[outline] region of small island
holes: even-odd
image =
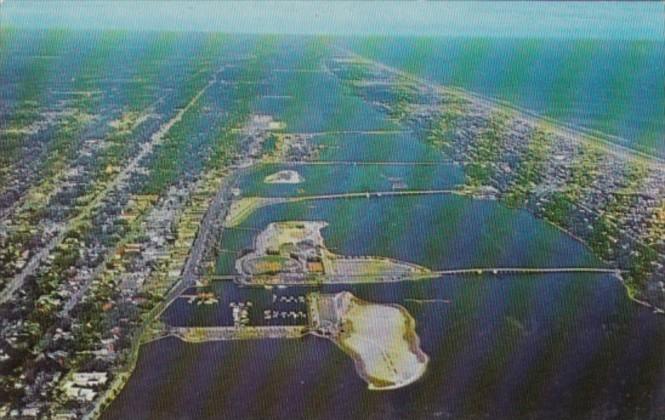
[[[367,383],[370,390],[388,390],[400,388],[415,382],[425,373],[429,360],[428,356],[420,349],[420,341],[415,329],[415,321],[405,308],[399,305],[375,304],[361,300],[348,291],[335,294],[326,294],[312,293],[308,295],[308,304],[311,333],[331,340],[343,351],[353,359],[357,372]]]
[[[304,182],[303,178],[297,171],[291,170],[283,170],[267,176],[264,179],[264,183],[273,184],[298,184]]]

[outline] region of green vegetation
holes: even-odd
[[[505,150],[503,146],[506,140],[506,133],[509,128],[511,118],[506,112],[499,110],[490,115],[485,127],[481,132],[471,152],[471,161],[465,168],[468,184],[473,187],[477,187],[491,184],[492,178],[496,170],[495,165],[500,161],[501,153]]]
[[[518,117],[519,111],[500,104],[492,106],[491,114],[485,115],[486,102],[477,102],[463,91],[439,92],[440,108],[432,112],[420,105],[419,91],[427,92],[426,85],[395,71],[379,69],[372,62],[359,60],[353,63],[343,63],[334,71],[356,94],[377,105],[395,119],[422,133],[427,142],[446,152],[464,165],[469,193],[498,198],[509,207],[525,207],[587,244],[596,255],[608,263],[627,271],[624,280],[632,295],[644,297],[647,281],[662,277],[662,249],[663,214],[653,199],[654,175],[647,165],[649,160],[640,155],[631,156],[612,152],[605,143],[588,136],[560,131],[549,120],[536,122],[527,116]],[[566,119],[571,97],[578,94],[579,84],[593,54],[598,52],[599,42],[593,41],[579,41],[568,53],[554,79],[548,109],[543,111],[545,115]],[[486,39],[465,42],[449,76],[452,84],[470,85],[474,69],[488,51]],[[500,98],[510,96],[526,78],[520,67],[522,62],[533,62],[543,46],[542,41],[519,42],[518,60],[513,60],[498,86]],[[608,110],[608,117],[613,118],[619,115],[626,103],[626,87],[634,83],[629,77],[610,95],[617,98]],[[645,59],[647,53],[637,45],[632,45],[620,54],[625,63],[635,64]],[[370,56],[380,55],[381,41],[375,40],[364,46]],[[408,61],[399,65],[410,69],[417,75],[421,69],[413,66]],[[513,124],[514,116],[520,119],[519,124]]]
[[[8,117],[3,119],[0,125],[0,147],[3,151],[0,155],[0,182],[2,182],[11,171],[13,164],[20,153],[26,137],[31,133],[31,126],[43,117],[40,112],[45,97],[44,93],[52,75],[51,70],[55,63],[62,59],[59,54],[69,37],[69,33],[61,30],[49,30],[40,42],[33,56],[27,60],[21,70],[24,74],[17,87],[17,104]],[[7,31],[3,30],[1,41],[8,46],[4,48],[0,47],[0,51],[9,50],[12,42],[20,41],[10,33],[10,37],[4,37]]]
[[[178,180],[185,169],[192,166],[209,168],[225,166],[229,164],[236,150],[237,144],[237,133],[232,130],[243,126],[250,113],[250,105],[256,94],[257,84],[266,69],[268,55],[271,51],[271,42],[261,42],[252,59],[243,64],[242,72],[243,78],[236,86],[232,94],[233,106],[222,121],[216,121],[212,138],[209,144],[201,144],[192,135],[201,129],[201,114],[204,114],[205,103],[203,99],[193,104],[191,109],[171,128],[162,144],[157,147],[149,167],[150,173],[143,189],[143,193],[158,194]],[[193,76],[183,90],[193,96],[208,83],[215,68],[210,60],[200,60]],[[216,55],[224,40],[223,36],[210,39],[210,44],[204,51]]]
[[[547,160],[550,156],[551,146],[551,142],[550,133],[542,129],[537,129],[532,132],[526,149],[520,157],[521,161],[516,170],[512,184],[509,190],[503,198],[505,203],[512,207],[519,207],[524,205],[536,188],[542,182],[547,165]]]

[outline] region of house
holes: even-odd
[[[80,372],[72,374],[72,382],[75,386],[84,387],[94,387],[103,385],[107,382],[108,378],[108,372]]]

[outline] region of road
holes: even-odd
[[[39,186],[33,186],[23,192],[19,198],[8,207],[4,209],[0,209],[0,225],[4,222],[17,211],[21,209],[21,207],[25,205],[26,200],[30,195],[29,191],[34,188],[39,189]],[[70,162],[67,167],[67,168],[60,171],[56,178],[59,181],[55,187],[48,191],[46,198],[49,199],[60,193],[67,183],[66,179],[63,175],[77,166],[76,162]],[[164,99],[161,97],[147,107],[143,114],[133,123],[129,131],[133,133],[135,129],[148,119],[149,116],[153,114],[158,103]]]
[[[257,208],[278,204],[306,201],[339,199],[352,198],[372,198],[396,196],[434,195],[467,195],[464,191],[457,189],[434,189],[432,190],[400,190],[378,191],[373,191],[346,193],[328,194],[285,197],[245,197],[259,199],[260,203]]]
[[[432,271],[426,274],[419,274],[409,275],[402,273],[396,273],[392,277],[390,273],[353,275],[349,274],[321,275],[301,281],[293,280],[282,283],[268,283],[272,285],[296,285],[330,283],[372,283],[381,282],[376,280],[377,276],[392,279],[385,282],[425,279],[448,276],[481,275],[522,275],[579,273],[621,275],[625,271],[609,268],[583,267],[494,267],[484,267],[480,268],[466,268]],[[204,276],[199,280],[218,281],[234,281],[242,285],[262,285],[262,282],[254,283],[247,281],[247,276],[236,274]],[[344,281],[344,279],[356,279],[349,281]],[[269,276],[272,280],[275,276]]]
[[[236,184],[238,176],[244,172],[235,168],[231,174],[223,180],[201,222],[188,257],[185,263],[180,279],[170,290],[163,301],[162,307],[157,311],[156,318],[158,318],[165,309],[186,290],[194,286],[201,277],[198,271],[202,264],[207,249],[213,246],[212,242],[218,240],[224,228],[223,223],[229,208],[229,204],[233,197],[232,191]],[[248,135],[241,140],[243,147],[250,148],[249,140],[257,141],[258,137],[251,127],[245,130]],[[257,161],[252,158],[246,158],[246,164],[240,165],[244,168],[250,167]]]
[[[372,198],[388,196],[403,196],[426,195],[447,195],[452,194],[461,195],[465,194],[461,190],[455,189],[429,189],[427,190],[398,190],[366,192],[343,193],[291,197],[285,199],[289,202],[294,202],[310,200],[321,200],[347,198]]]
[[[336,165],[340,166],[344,165],[353,166],[432,166],[447,165],[455,163],[451,160],[429,161],[355,161],[333,160],[328,161],[287,161],[269,162],[271,163],[287,165],[300,166],[327,165]]]
[[[158,317],[167,306],[186,290],[194,286],[201,277],[198,271],[202,264],[207,248],[211,246],[212,239],[215,237],[215,232],[221,230],[221,221],[223,221],[228,210],[228,204],[232,197],[232,190],[236,180],[236,174],[234,173],[225,179],[213,198],[209,207],[201,222],[189,255],[185,263],[180,279],[167,294],[164,300],[165,303],[157,315]]]
[[[0,293],[0,304],[5,303],[23,284],[28,276],[34,275],[42,260],[49,255],[52,250],[63,241],[66,235],[75,224],[79,222],[100,204],[110,193],[123,183],[129,180],[131,175],[137,170],[142,159],[152,152],[155,147],[163,142],[165,136],[173,126],[181,120],[185,113],[195,105],[201,97],[216,81],[217,73],[175,116],[165,123],[150,137],[150,141],[142,145],[141,149],[113,179],[105,185],[104,189],[97,193],[94,199],[65,224],[57,225],[58,234],[49,241],[46,246],[32,256],[24,268],[16,275],[12,279]],[[91,277],[87,284],[82,285],[81,289],[85,292],[94,278]],[[80,299],[82,294],[78,292],[72,297],[76,300]]]
[[[331,131],[303,132],[292,133],[293,135],[310,137],[330,135],[354,135],[352,134],[361,135],[383,135],[406,134],[411,133],[407,130],[333,130]]]
[[[622,270],[607,268],[583,267],[563,267],[541,268],[502,267],[500,268],[470,268],[447,270],[436,271],[433,273],[440,275],[492,274],[494,275],[505,274],[536,274],[559,273],[585,273],[608,274],[623,274]]]

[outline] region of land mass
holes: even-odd
[[[415,321],[405,308],[398,305],[387,305],[370,303],[357,298],[348,291],[332,295],[313,293],[308,295],[310,319],[314,334],[329,339],[353,359],[357,372],[367,382],[369,390],[390,390],[406,386],[416,381],[425,373],[429,358],[420,348],[419,338],[415,330]]]
[[[270,184],[296,184],[301,183],[304,181],[301,175],[297,171],[291,170],[282,170],[270,175],[266,176],[263,182]]]
[[[431,270],[421,266],[389,258],[372,256],[350,257],[334,254],[326,248],[320,231],[327,226],[327,222],[315,221],[290,221],[272,223],[256,237],[254,250],[248,250],[236,260],[236,271],[246,277],[251,284],[300,284],[377,282],[396,281],[408,278],[424,278],[434,275]]]
[[[564,125],[506,103],[496,101],[453,87],[439,85],[341,49],[339,56],[329,62],[328,68],[354,93],[401,125],[409,127],[422,139],[441,150],[464,167],[467,191],[480,191],[485,198],[498,199],[507,206],[524,208],[587,245],[594,253],[608,264],[625,272],[621,278],[631,298],[658,311],[665,309],[665,162],[658,157],[624,147],[602,134]]]

